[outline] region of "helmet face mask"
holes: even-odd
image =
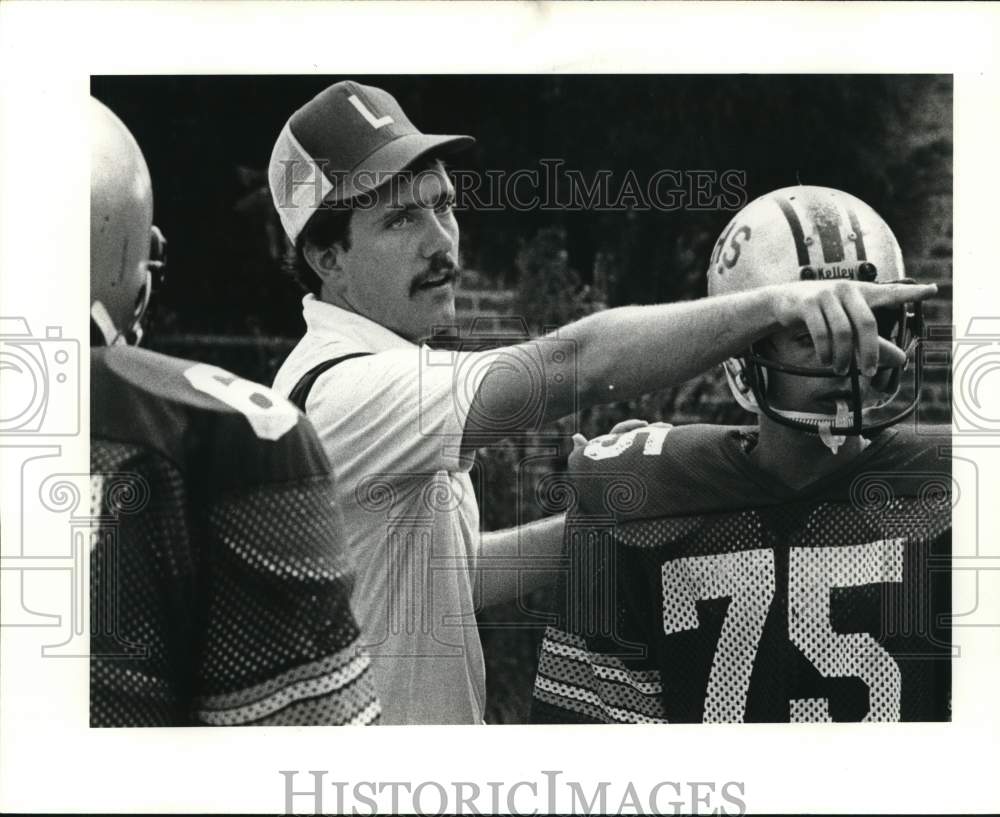
[[[778,190],[753,201],[735,216],[717,242],[708,271],[709,295],[751,290],[773,284],[842,278],[877,283],[905,283],[901,252],[889,227],[869,206],[849,194],[828,188],[802,186]],[[873,379],[864,378],[853,359],[846,375],[835,373],[831,366],[801,365],[777,357],[765,340],[752,345],[744,354],[728,360],[724,367],[733,396],[744,409],[800,431],[819,435],[834,453],[846,436],[875,432],[902,421],[916,409],[922,380],[920,346],[923,336],[923,318],[920,303],[911,302],[899,307],[874,310],[880,337],[903,350],[908,358],[903,366],[880,366]],[[769,390],[769,378],[837,380],[840,385],[835,410],[813,405],[795,411],[777,407]]]
[[[835,435],[856,435],[878,431],[902,421],[914,411],[918,401],[922,377],[921,367],[913,362],[913,390],[900,402],[904,371],[914,359],[923,334],[922,305],[916,303],[892,311],[895,315],[888,321],[886,333],[880,330],[879,335],[907,353],[908,364],[905,369],[898,366],[880,366],[872,384],[867,384],[853,359],[847,375],[851,396],[848,403],[847,424],[842,416],[833,415],[835,419],[830,423],[829,432]],[[843,379],[846,375],[836,374],[831,367],[800,366],[776,359],[756,343],[740,361],[742,370],[746,372],[747,386],[760,413],[779,423],[810,433],[819,433],[820,424],[829,417],[817,412],[814,419],[803,412],[787,412],[773,406],[768,394],[768,372],[778,372],[798,377]],[[869,399],[872,392],[880,395],[875,401]]]

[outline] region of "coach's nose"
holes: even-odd
[[[429,258],[438,253],[445,253],[451,256],[455,256],[457,252],[458,234],[458,227],[453,214],[450,210],[442,213],[431,209],[427,214],[426,224],[422,242],[422,253],[425,258]]]

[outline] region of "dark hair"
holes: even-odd
[[[353,210],[349,205],[325,207],[316,211],[299,234],[292,252],[286,263],[286,270],[295,281],[306,291],[319,297],[322,285],[322,280],[309,264],[304,252],[307,243],[322,247],[329,247],[339,243],[344,250],[349,250],[351,245],[350,232],[350,221]]]
[[[338,244],[345,250],[351,249],[350,221],[353,210],[351,202],[343,203],[328,203],[314,213],[298,236],[293,249],[285,263],[286,272],[306,291],[319,297],[323,281],[308,263],[304,251],[307,244],[325,248]],[[404,168],[401,173],[419,174],[435,167],[446,172],[446,167],[439,154],[432,152],[418,158]]]

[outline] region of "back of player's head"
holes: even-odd
[[[151,270],[159,266],[164,244],[162,236],[152,223],[153,202],[150,176],[143,154],[131,133],[116,115],[95,99],[91,98],[89,119],[91,146],[91,228],[90,243],[92,343],[111,345],[123,342],[137,342],[141,337],[140,323],[149,300],[152,285]]]
[[[893,283],[905,278],[901,249],[890,227],[874,209],[856,197],[834,188],[798,186],[775,190],[749,203],[729,222],[714,246],[707,273],[709,295],[722,295],[758,289],[765,286],[840,279],[872,283]],[[853,399],[834,415],[782,412],[767,402],[767,369],[783,371],[794,376],[831,378],[839,376],[829,367],[780,367],[755,344],[739,357],[728,360],[724,368],[733,394],[743,408],[789,426],[828,437],[834,434],[859,434],[898,422],[913,410],[920,390],[918,376],[903,408],[893,403],[900,392],[902,366],[886,372],[881,380],[887,387],[876,403],[863,404],[856,362],[851,373]],[[920,305],[910,306],[875,311],[881,336],[907,350],[914,331],[920,333]]]

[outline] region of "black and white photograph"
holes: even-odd
[[[29,746],[3,773],[10,810],[255,811],[291,813],[750,813],[754,811],[982,810],[995,708],[987,680],[1000,652],[990,467],[999,430],[988,210],[989,146],[998,129],[990,23],[933,69],[912,59],[803,59],[804,47],[769,64],[655,57],[655,37],[635,34],[648,65],[624,45],[557,60],[574,20],[553,7],[579,8],[581,35],[599,43],[607,4],[542,4],[511,28],[486,4],[443,4],[483,15],[455,23],[452,55],[404,61],[400,49],[417,36],[416,3],[319,5],[299,18],[261,3],[275,36],[376,19],[362,5],[407,9],[385,33],[385,67],[357,41],[309,66],[306,40],[282,58],[245,58],[268,32],[221,13],[190,34],[188,59],[151,61],[134,42],[118,58],[75,55],[70,82],[53,70],[11,87],[3,118],[39,108],[66,128],[4,128],[4,241],[31,241],[36,261],[16,283],[10,253],[3,260],[2,379],[4,698],[24,703],[0,731],[3,747]],[[20,782],[43,732],[25,741],[21,718],[58,699],[42,721],[70,734],[55,752],[80,751],[68,774],[86,794],[29,793]],[[530,28],[523,55],[477,59],[468,36],[488,21],[513,38]],[[66,168],[65,199],[46,220],[36,201],[53,167]],[[688,5],[621,5],[635,31]],[[51,145],[68,145],[18,200],[10,192]],[[226,60],[208,48],[224,17],[235,20]],[[926,42],[942,5],[919,20],[897,13]],[[825,27],[793,3],[788,17],[812,35]],[[105,40],[140,20],[109,12]],[[39,306],[16,297],[31,281],[47,290]],[[93,789],[88,745],[105,747]],[[443,33],[454,12],[432,4]],[[5,63],[27,50],[4,40]],[[976,785],[945,793],[960,773]],[[849,11],[831,28],[852,31]]]
[[[641,723],[948,720],[950,708],[950,497],[948,372],[927,364],[927,337],[942,341],[951,323],[952,84],[950,76],[490,76],[466,77],[93,77],[92,286],[91,455],[95,472],[139,474],[149,503],[115,519],[115,534],[92,552],[92,593],[113,601],[90,665],[92,725],[287,724]],[[124,487],[108,479],[101,489],[107,503]]]

